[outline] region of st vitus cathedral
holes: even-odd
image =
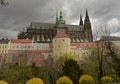
[[[86,8],[86,13],[84,21],[84,24],[83,22],[81,14],[80,16],[80,20],[79,25],[72,25],[66,24],[66,23],[63,17],[62,12],[60,12],[59,16],[57,13],[56,18],[56,23],[45,23],[35,22],[31,22],[30,26],[25,30],[27,31],[23,31],[19,33],[18,38],[19,39],[32,39],[33,42],[40,43],[48,43],[52,42],[52,40],[55,36],[57,32],[57,30],[62,29],[64,29],[67,35],[68,35],[71,40],[71,42],[79,42],[77,43],[84,42],[92,42],[93,40],[91,25],[91,23],[89,19],[89,16]]]

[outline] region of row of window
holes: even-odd
[[[30,48],[30,46],[12,46],[12,48]]]
[[[0,46],[0,50],[1,49],[7,48],[7,46]]]
[[[27,49],[34,48],[41,49],[45,49],[49,47],[43,46],[35,46],[37,47],[29,46],[12,46],[13,49],[17,48],[15,49],[19,48],[23,48]]]
[[[1,50],[0,53],[7,53],[7,50]]]

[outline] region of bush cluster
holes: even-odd
[[[79,84],[95,84],[95,82],[92,76],[88,75],[82,75],[79,80]]]
[[[33,78],[29,80],[25,83],[28,84],[44,84],[44,82],[39,78]]]
[[[5,81],[1,80],[0,83],[1,84],[9,84]]]
[[[68,77],[67,76],[64,76],[60,77],[58,80],[57,78],[56,84],[73,84],[72,80]]]
[[[79,84],[95,84],[95,82],[92,76],[88,75],[82,75],[78,81],[79,81]],[[56,84],[73,84],[72,80],[68,77],[67,76],[63,76],[61,77],[56,80]],[[33,78],[29,80],[25,83],[28,84],[44,84],[43,80],[39,78]],[[101,82],[102,84],[109,83],[113,82],[113,78],[110,76],[105,76],[101,78]],[[5,81],[1,80],[0,83],[1,84],[9,84]]]
[[[110,76],[105,76],[101,78],[101,80],[102,84],[109,83],[113,82],[113,78]]]

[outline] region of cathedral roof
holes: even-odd
[[[56,24],[54,23],[45,23],[35,22],[31,22],[30,27],[29,25],[29,29],[54,29],[56,26]],[[61,24],[57,26],[59,27],[65,27],[69,29],[67,30],[73,31],[71,30],[76,31],[83,31],[84,29],[85,28],[81,25],[82,26],[76,25],[64,24],[65,25]]]
[[[55,38],[69,38],[65,32],[63,31],[65,30],[58,30],[57,34],[56,34]]]

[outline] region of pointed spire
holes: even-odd
[[[80,21],[79,25],[83,25],[82,15],[80,13]]]
[[[86,17],[90,17],[88,15],[87,7],[86,10]]]
[[[86,7],[86,11],[85,22],[89,22],[89,17],[88,12]]]

